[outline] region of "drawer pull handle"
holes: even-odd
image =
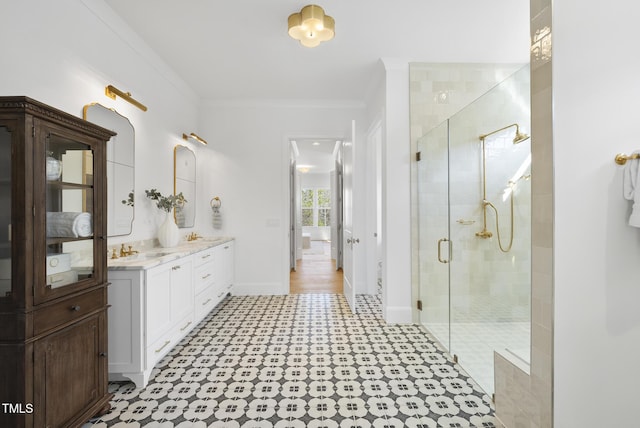
[[[107,353],[103,352],[101,352],[100,354],[99,352],[99,357],[105,358],[106,356],[107,358]]]
[[[170,342],[168,339],[159,349],[155,350],[155,353],[158,353],[162,351]]]
[[[182,267],[179,265],[175,266],[174,267],[173,265],[172,270],[174,270],[174,271],[179,269]]]
[[[70,310],[75,311],[80,311],[80,306],[78,305],[73,305],[75,306],[71,306]]]
[[[225,246],[224,248],[225,250],[230,248],[228,247],[230,246]]]
[[[204,303],[203,301],[202,306],[204,306],[208,304],[211,300],[211,298],[207,299]]]
[[[221,298],[223,295],[224,297],[225,292],[224,291],[222,292],[216,297]]]
[[[192,323],[190,320],[185,326],[180,329],[180,331],[183,331],[189,327]]]
[[[202,277],[203,280],[211,276],[210,272],[209,274],[207,274],[203,276]]]
[[[209,254],[202,256],[201,259],[205,259],[211,256],[211,254]]]

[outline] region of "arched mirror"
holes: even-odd
[[[176,145],[174,149],[174,194],[182,193],[187,202],[181,207],[177,207],[174,212],[176,223],[179,228],[186,228],[193,227],[195,223],[196,195],[196,157],[194,152],[186,146]]]
[[[107,223],[108,237],[127,235],[131,233],[134,216],[134,198],[135,146],[135,137],[134,128],[127,117],[123,116],[114,110],[96,103],[84,106],[83,112],[83,119],[118,133],[107,142],[107,184],[108,190],[107,195],[108,201],[107,212],[108,216]]]

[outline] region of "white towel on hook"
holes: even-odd
[[[623,196],[628,200],[633,201],[632,210],[629,220],[629,225],[635,227],[640,227],[640,159],[628,159],[625,165],[623,173]],[[632,153],[640,155],[640,151],[635,151]]]

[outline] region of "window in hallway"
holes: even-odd
[[[326,227],[330,226],[330,216],[331,206],[330,189],[303,189],[301,193],[302,217],[302,227]]]

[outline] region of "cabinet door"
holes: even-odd
[[[105,279],[104,263],[106,248],[104,221],[105,176],[104,143],[64,128],[34,119],[36,130],[34,144],[34,215],[35,219],[34,236],[34,300],[36,304],[103,283]]]
[[[163,335],[171,326],[171,265],[162,265],[148,271],[145,285],[146,289],[146,300],[145,304],[146,318],[146,346],[150,345]]]
[[[225,256],[227,269],[226,278],[227,287],[231,287],[235,281],[234,277],[235,273],[235,269],[234,265],[235,261],[234,246],[234,241],[229,241],[225,246]]]
[[[233,264],[234,252],[233,242],[228,242],[217,247],[216,261],[217,265],[217,278],[216,285],[225,289],[229,289],[233,282],[234,268]]]
[[[192,280],[192,259],[187,259],[171,264],[171,320],[175,322],[179,321],[193,311],[194,298],[193,293],[194,286]]]
[[[104,376],[105,364],[103,338],[100,333],[102,324],[104,324],[104,314],[100,313],[36,342],[34,346],[34,410],[34,427],[57,427],[64,426],[76,416],[84,411],[97,400],[102,398],[106,388]]]
[[[12,290],[11,278],[12,268],[11,230],[12,224],[12,170],[12,133],[8,127],[0,122],[0,300],[6,297],[10,297]]]

